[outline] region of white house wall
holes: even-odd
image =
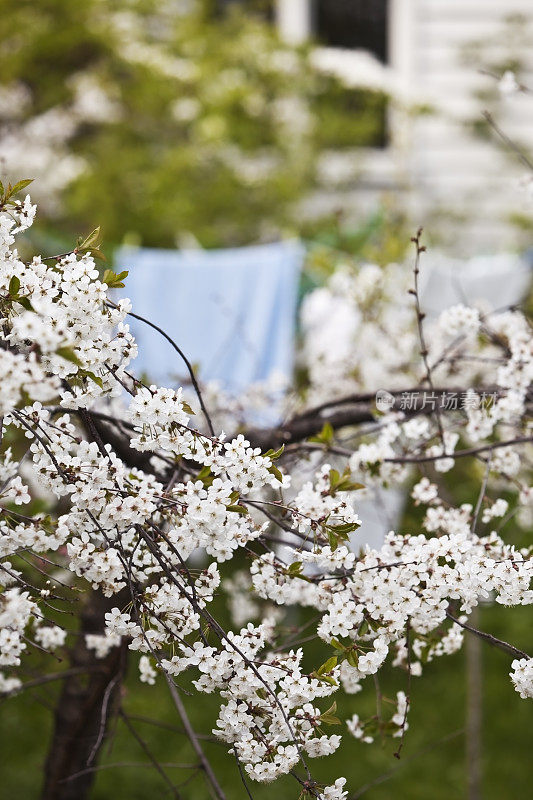
[[[342,208],[346,215],[356,219],[379,203],[385,193],[393,193],[410,212],[415,225],[421,224],[463,254],[524,246],[528,239],[509,223],[510,214],[533,214],[533,203],[519,186],[527,171],[517,158],[502,152],[502,148],[473,134],[467,124],[482,119],[483,105],[474,93],[495,87],[495,81],[464,61],[464,49],[475,42],[482,42],[484,55],[494,63],[510,54],[503,41],[507,16],[523,14],[529,29],[529,43],[517,55],[527,68],[522,79],[533,88],[533,0],[389,0],[389,65],[375,67],[383,70],[383,79],[399,102],[391,104],[389,115],[390,146],[384,151],[362,150],[326,157],[322,174],[341,176],[341,180],[324,181],[324,187],[303,205],[304,212],[314,215]],[[503,98],[496,93],[497,117],[506,133],[515,140],[533,146],[533,93]],[[302,41],[310,34],[312,0],[278,0],[278,26],[287,39]],[[432,106],[433,114],[415,117],[401,109],[414,104]]]
[[[409,176],[412,187],[411,199],[414,215],[427,218],[431,226],[439,225],[439,210],[453,212],[448,216],[442,214],[440,232],[459,249],[475,251],[513,247],[521,244],[515,227],[505,224],[512,212],[527,213],[528,201],[526,194],[517,184],[528,173],[518,159],[470,132],[466,124],[482,117],[485,106],[474,93],[494,86],[494,81],[463,61],[465,47],[475,42],[502,39],[507,15],[521,13],[527,17],[533,46],[533,0],[395,0],[408,16],[413,27],[411,33],[410,91],[413,97],[434,107],[437,113],[402,123],[409,125]],[[533,146],[533,98],[530,94],[496,99],[499,123],[508,136]],[[533,47],[525,47],[517,55],[527,67],[523,82],[533,84]],[[504,49],[498,43],[491,45],[491,58],[505,56]],[[460,226],[455,219],[464,216],[469,222]]]

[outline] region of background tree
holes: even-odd
[[[89,230],[101,224],[107,245],[120,242],[128,232],[145,245],[173,247],[181,234],[192,234],[204,246],[243,244],[301,226],[294,212],[295,203],[316,184],[319,155],[327,150],[378,143],[387,101],[379,92],[344,88],[337,80],[312,68],[308,48],[291,48],[279,40],[271,24],[252,11],[230,4],[226,11],[216,11],[210,2],[163,3],[159,0],[112,1],[88,0],[75,6],[67,0],[48,0],[42,3],[1,1],[0,10],[6,25],[1,54],[4,129],[0,149],[9,178],[15,179],[21,169],[39,178],[36,198],[42,200],[43,214],[61,231]]]

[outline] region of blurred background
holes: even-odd
[[[0,0],[0,172],[3,179],[33,178],[32,198],[39,203],[38,219],[24,241],[24,251],[50,255],[72,249],[75,239],[100,225],[107,266],[131,270],[124,292],[140,310],[172,331],[208,379],[237,390],[280,371],[282,381],[293,383],[297,308],[308,293],[322,286],[342,264],[403,262],[414,230],[423,225],[435,266],[442,274],[425,298],[437,308],[442,286],[475,273],[474,300],[499,264],[489,301],[507,289],[506,304],[520,301],[526,291],[533,219],[533,173],[529,162],[533,117],[533,12],[532,0],[38,0]],[[378,744],[369,749],[356,741],[324,764],[324,774],[346,775],[351,788],[363,787],[368,798],[499,800],[529,792],[531,713],[504,678],[506,660],[500,653],[484,651],[483,676],[483,794],[468,796],[468,765],[465,760],[465,674],[463,653],[433,664],[414,691],[411,726],[401,762]],[[50,717],[48,693],[36,690],[1,706],[0,725],[6,743],[0,797],[36,797]],[[138,765],[147,759],[119,725],[95,784],[94,799],[163,797],[164,789],[156,772]],[[134,715],[160,718],[163,728],[144,723],[143,734],[163,763],[186,762],[191,757],[182,738],[170,734],[175,721],[162,689],[140,686],[133,675],[125,701]],[[190,293],[213,285],[214,275],[221,283],[207,317],[214,327],[221,294],[231,309],[220,312],[220,326],[207,337],[191,336],[191,319],[200,312]],[[504,618],[500,609],[484,608],[481,625],[510,641],[523,641],[529,629],[522,609]],[[260,328],[241,313],[257,294],[277,312]],[[226,769],[230,797],[242,797],[231,762],[217,744],[211,746],[216,766]],[[215,718],[215,704],[204,697],[195,709],[197,726],[208,735]],[[250,349],[243,333],[254,341],[254,356],[243,374],[234,372]],[[202,785],[191,783],[182,790],[188,800],[204,800]],[[147,343],[145,370],[155,369],[156,346]],[[257,799],[271,797],[272,788],[253,787]],[[295,797],[292,785],[282,783],[279,797]],[[467,473],[462,488],[449,490],[469,500]],[[349,698],[349,715],[368,700]],[[221,367],[220,348],[233,356]],[[296,359],[297,385],[306,384]],[[402,520],[406,528],[417,526],[416,517]],[[116,762],[137,764],[126,769],[113,769]],[[272,356],[275,336],[280,354]]]
[[[147,246],[235,246],[296,234],[312,241],[328,234],[372,254],[371,244],[379,241],[380,258],[397,255],[392,241],[384,251],[380,223],[388,217],[388,239],[404,219],[426,226],[433,239],[462,255],[523,246],[531,227],[527,188],[516,190],[527,169],[481,116],[485,108],[510,137],[528,150],[533,112],[532,96],[496,79],[510,69],[526,85],[531,65],[533,14],[529,0],[247,0],[41,0],[2,0],[2,76],[0,102],[2,171],[11,177],[23,173],[35,178],[33,194],[40,199],[41,230],[51,237],[100,225],[109,249],[127,240]]]

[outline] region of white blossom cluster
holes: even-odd
[[[305,297],[302,307],[301,321],[304,338],[303,359],[309,373],[310,385],[309,402],[318,403],[336,396],[342,397],[357,392],[374,391],[383,386],[392,389],[406,384],[412,378],[412,366],[416,357],[417,339],[407,293],[410,274],[398,264],[391,264],[383,268],[373,264],[358,266],[341,261],[326,286],[315,290]],[[403,358],[397,358],[400,351]]]
[[[201,691],[210,693],[215,691],[228,700],[221,708],[214,733],[232,746],[244,763],[247,773],[255,780],[270,781],[292,769],[300,759],[299,748],[312,758],[335,752],[342,738],[337,735],[326,735],[321,728],[321,711],[312,704],[318,698],[329,696],[336,688],[334,680],[331,684],[305,674],[301,667],[302,649],[282,654],[266,653],[259,662],[258,656],[272,634],[272,625],[267,621],[256,628],[250,622],[238,635],[230,634],[223,647],[219,649],[196,642],[194,646],[182,648],[183,655],[161,664],[169,674],[176,675],[192,665],[200,672],[200,678],[192,682]]]
[[[524,658],[520,659],[516,659],[512,662],[510,675],[512,682],[522,698],[529,698],[533,697],[533,660],[529,658]]]
[[[382,733],[387,729],[393,738],[397,738],[402,737],[408,728],[407,716],[409,701],[404,691],[397,692],[395,713],[385,722],[374,718],[364,721],[360,719],[359,715],[354,714],[351,719],[347,720],[347,727],[352,736],[362,742],[370,744],[374,741],[375,733]]]

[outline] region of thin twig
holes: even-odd
[[[200,761],[201,766],[218,799],[219,800],[227,800],[226,796],[219,783],[208,759],[205,754],[187,714],[184,704],[175,685],[165,672],[165,676],[172,697],[177,710],[179,714],[184,728],[194,750]]]
[[[161,328],[149,320],[133,312],[128,312],[128,315],[144,323],[155,330],[164,337],[180,356],[186,365],[190,378],[205,418],[211,435],[215,436],[214,428],[211,419],[204,402],[201,391],[199,386],[191,363],[185,354],[172,338]],[[112,303],[111,301],[107,301],[110,306],[117,308],[116,304]]]
[[[501,649],[511,655],[520,657],[521,658],[531,658],[527,653],[500,639],[486,632],[480,630],[464,622],[462,622],[456,618],[448,611],[446,613],[447,618],[464,629],[472,633],[488,642],[492,645]]]
[[[108,769],[129,767],[134,768],[153,768],[152,763],[140,762],[129,762],[116,762],[108,764],[92,766],[74,773],[64,780],[65,783],[83,775]],[[166,762],[160,762],[160,766],[165,768],[186,769],[199,769],[197,764]]]
[[[372,788],[388,780],[409,763],[417,759],[426,753],[464,733],[464,729],[458,729],[421,749],[404,760],[397,766],[361,787],[356,793],[349,798],[349,800],[358,800]]]
[[[533,172],[533,164],[531,161],[516,144],[497,124],[490,113],[485,110],[482,115],[497,135],[515,154],[522,163],[526,167]]]
[[[420,353],[422,358],[426,373],[425,379],[433,394],[434,388],[432,377],[432,373],[428,358],[429,352],[425,337],[423,322],[425,315],[421,310],[419,284],[420,264],[420,255],[426,251],[426,247],[421,244],[422,228],[419,228],[416,234],[411,240],[415,244],[416,252],[414,266],[414,289],[410,291],[414,295],[417,326],[421,348]],[[438,404],[435,408],[438,429],[442,443],[443,455],[446,450],[443,425]]]
[[[406,641],[407,663],[408,676],[407,683],[406,704],[402,722],[400,744],[394,755],[398,760],[400,758],[405,739],[406,726],[408,713],[410,705],[412,668],[411,667],[410,638],[410,621],[408,618],[406,626]]]
[[[111,693],[114,687],[119,680],[119,676],[117,674],[109,683],[105,691],[102,703],[100,725],[98,735],[87,760],[87,766],[90,767],[98,751],[105,732],[107,719],[107,710]]]
[[[120,708],[119,714],[130,732],[139,744],[150,760],[155,768],[169,788],[177,800],[180,800],[180,795],[175,786],[174,786],[158,761],[153,755],[143,739],[134,728],[125,712]]]
[[[245,777],[239,757],[235,745],[232,749],[233,754],[236,760],[240,776],[246,792],[250,800],[254,800]]]
[[[455,459],[497,449],[503,447],[519,444],[524,444],[533,442],[533,436],[524,436],[509,440],[494,443],[474,448],[466,449],[445,455],[441,454],[433,456],[424,455],[422,456],[409,456],[385,458],[383,461],[389,463],[416,463],[431,462],[447,458],[451,458]]]

